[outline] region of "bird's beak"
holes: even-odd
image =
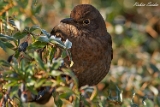
[[[71,18],[67,18],[60,21],[63,23],[74,25],[73,24],[75,23],[73,19]]]

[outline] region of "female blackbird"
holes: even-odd
[[[97,84],[105,77],[109,70],[113,54],[112,49],[112,42],[110,34],[107,31],[104,20],[99,12],[96,8],[89,4],[80,4],[82,5],[78,5],[71,11],[70,18],[63,19],[57,26],[55,26],[51,32],[51,35],[56,35],[57,37],[61,37],[63,41],[64,40],[68,39],[72,42],[71,53],[72,59],[74,63],[72,67],[71,68],[73,72],[74,72],[78,79],[79,87],[86,85],[95,85]],[[69,64],[67,60],[65,60],[65,65],[68,66]]]

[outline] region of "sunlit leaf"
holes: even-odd
[[[62,47],[65,48],[65,44],[61,41],[61,38],[56,38],[55,36],[51,36],[50,38],[50,42],[56,44],[57,44]]]
[[[42,86],[42,84],[47,80],[45,79],[40,79],[40,81],[39,79],[35,85],[35,88],[38,88]]]
[[[74,93],[70,92],[68,92],[60,94],[60,98],[64,98],[67,99]]]
[[[64,44],[65,44],[66,48],[66,49],[70,49],[72,45],[72,43],[67,39]]]
[[[46,36],[40,36],[38,39],[39,41],[48,43],[49,42],[49,38]]]
[[[61,71],[53,70],[51,72],[52,77],[53,76],[59,76],[63,73]]]
[[[41,28],[41,32],[49,38],[50,36],[50,35],[46,30],[42,29]]]
[[[45,47],[47,43],[45,42],[37,41],[35,42],[28,47],[30,49],[35,49],[44,48]]]

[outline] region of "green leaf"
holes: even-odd
[[[21,67],[22,68],[20,68],[22,72],[26,72],[26,63],[24,59],[22,59],[20,63]]]
[[[25,27],[24,31],[22,32],[29,32],[30,30],[30,28],[29,27]]]
[[[138,104],[133,103],[129,105],[132,107],[139,107]]]
[[[52,67],[55,71],[57,69],[62,65],[63,61],[60,57],[59,59],[54,59],[52,60],[53,64]]]
[[[67,54],[66,50],[63,50],[61,56],[63,58],[64,58],[68,55]]]
[[[159,106],[160,106],[160,96],[157,96],[155,99],[156,104]]]
[[[10,63],[4,60],[0,60],[0,65],[8,67],[10,66]]]
[[[40,58],[38,54],[39,53],[34,52],[34,57],[36,61],[37,61],[39,66],[44,70],[45,70],[45,67],[43,62]]]
[[[14,86],[17,86],[18,84],[18,82],[16,81],[11,80],[13,81],[9,83],[4,85],[4,86],[2,87],[7,88]]]
[[[63,103],[61,99],[59,97],[59,99],[55,101],[56,106],[58,107],[62,107],[62,103]]]
[[[39,13],[41,11],[42,5],[40,5],[42,4],[38,5],[35,11],[35,13]]]
[[[13,40],[14,40],[16,39],[10,36],[6,35],[0,33],[0,39]]]
[[[32,31],[36,30],[41,28],[37,25],[35,25],[30,28],[30,32],[34,32]]]
[[[18,58],[20,53],[18,50],[16,51],[14,56],[16,57],[14,58]]]
[[[40,36],[38,39],[39,41],[48,43],[49,42],[49,38],[46,36]]]
[[[46,82],[42,85],[45,86],[54,86],[53,82],[49,81],[44,81]]]
[[[11,43],[7,42],[3,42],[6,47],[10,48],[14,48],[14,45]]]
[[[27,36],[28,33],[26,32],[18,32],[14,34],[13,37],[17,39],[21,39],[26,36]]]
[[[50,35],[46,30],[42,29],[41,28],[41,32],[49,38],[50,36]]]
[[[10,93],[11,91],[10,96],[12,97],[16,95],[19,88],[18,86],[19,85],[15,86],[12,87]]]
[[[32,85],[31,87],[27,87],[28,90],[33,94],[37,95],[38,93]]]
[[[67,92],[60,94],[60,98],[68,99],[73,93],[70,91],[71,92]]]
[[[6,51],[6,47],[7,48],[4,42],[0,40],[0,47],[5,51]]]
[[[147,107],[154,107],[154,102],[148,99],[144,101],[143,102],[144,106]]]
[[[73,107],[78,107],[80,104],[80,98],[78,98],[76,97],[75,101],[73,103]]]
[[[37,83],[36,81],[35,88],[38,88],[42,86],[42,84],[47,80],[45,79],[40,79],[40,81],[39,79]]]
[[[46,42],[37,41],[35,42],[28,47],[28,49],[37,49],[45,47],[47,44]]]
[[[49,56],[50,54],[50,60],[51,62],[54,57],[56,50],[56,48],[54,46],[51,50]]]

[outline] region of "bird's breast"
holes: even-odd
[[[70,40],[72,43],[73,44],[71,50],[72,58],[74,62],[74,64],[73,68],[76,73],[80,73],[85,71],[91,66],[96,65],[99,60],[103,59],[103,58],[105,55],[105,51],[100,41],[95,38],[89,37],[87,37],[87,35],[85,36],[78,36],[71,39]]]

